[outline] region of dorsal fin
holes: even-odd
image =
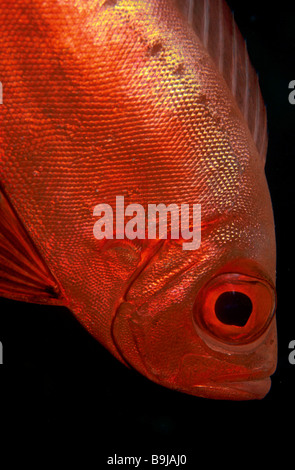
[[[26,232],[22,224],[13,209],[0,186],[0,295],[11,299],[31,302],[36,303],[45,303],[57,305],[63,305],[59,292],[57,283],[49,271]]]
[[[260,89],[258,78],[256,73],[250,62],[245,42],[236,24],[229,7],[224,0],[175,0],[179,9],[196,32],[216,64],[224,78],[235,99],[252,135],[258,151],[265,164],[267,146],[267,121],[266,112]]]

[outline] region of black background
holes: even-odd
[[[15,443],[16,435],[26,444],[26,454],[33,460],[37,446],[46,446],[45,459],[54,456],[57,448],[61,448],[66,459],[80,456],[85,467],[85,459],[92,458],[92,468],[110,468],[106,463],[107,456],[115,453],[124,456],[135,455],[149,458],[151,454],[164,453],[172,454],[183,453],[187,455],[188,467],[201,468],[213,462],[228,464],[236,459],[237,465],[247,462],[257,465],[258,455],[262,460],[279,450],[281,460],[292,447],[292,429],[295,425],[295,366],[288,363],[289,342],[295,339],[295,318],[293,305],[294,287],[294,173],[295,146],[294,141],[295,109],[288,101],[288,83],[295,78],[295,2],[290,0],[273,3],[266,1],[228,1],[234,11],[236,20],[247,42],[250,58],[259,74],[262,92],[267,106],[269,134],[269,144],[266,172],[274,208],[277,239],[277,289],[278,299],[277,316],[279,356],[277,370],[272,379],[272,389],[262,401],[240,402],[216,401],[193,397],[166,389],[153,383],[122,365],[91,337],[65,308],[24,304],[0,298],[0,339],[3,345],[4,364],[1,369],[1,416],[8,416],[5,432]],[[139,468],[150,468],[146,465]]]

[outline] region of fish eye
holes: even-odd
[[[241,292],[237,291],[226,291],[221,294],[218,298],[215,303],[215,314],[218,320],[223,323],[229,325],[234,325],[242,327],[245,326],[252,312],[253,306],[251,299],[245,294]]]
[[[225,273],[215,277],[201,289],[198,295],[194,306],[193,317],[196,328],[222,342],[233,344],[246,344],[252,342],[262,335],[267,328],[274,314],[275,308],[275,291],[273,286],[265,280],[250,276],[236,273]]]

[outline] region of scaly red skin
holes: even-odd
[[[18,0],[13,3],[3,0],[0,9],[0,19],[3,31],[0,38],[1,72],[5,98],[1,113],[4,142],[1,163],[1,179],[4,190],[36,247],[58,283],[64,303],[87,329],[94,336],[120,360],[166,386],[204,397],[239,399],[260,398],[269,390],[269,380],[261,380],[273,373],[276,362],[276,331],[274,317],[255,342],[241,348],[200,336],[194,320],[194,307],[200,292],[211,279],[224,272],[250,275],[267,284],[272,292],[275,281],[275,241],[272,209],[262,162],[245,121],[224,80],[198,38],[186,25],[172,2],[142,1],[135,9],[135,2],[123,0],[112,6],[102,1],[70,2],[64,1]],[[116,195],[124,195],[126,204],[139,203],[146,209],[150,203],[202,204],[202,245],[197,251],[183,251],[181,240],[132,240],[97,241],[93,235],[93,207],[100,202],[114,207]],[[265,312],[265,323],[272,312]]]

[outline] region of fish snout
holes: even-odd
[[[189,394],[207,398],[233,400],[243,400],[262,399],[269,392],[271,385],[271,381],[270,376],[275,372],[277,359],[276,324],[275,319],[273,319],[267,331],[263,334],[261,338],[250,344],[239,346],[204,342],[204,348],[201,354],[189,354],[184,356],[178,376],[176,380],[181,384],[181,389],[186,390],[190,389]]]

